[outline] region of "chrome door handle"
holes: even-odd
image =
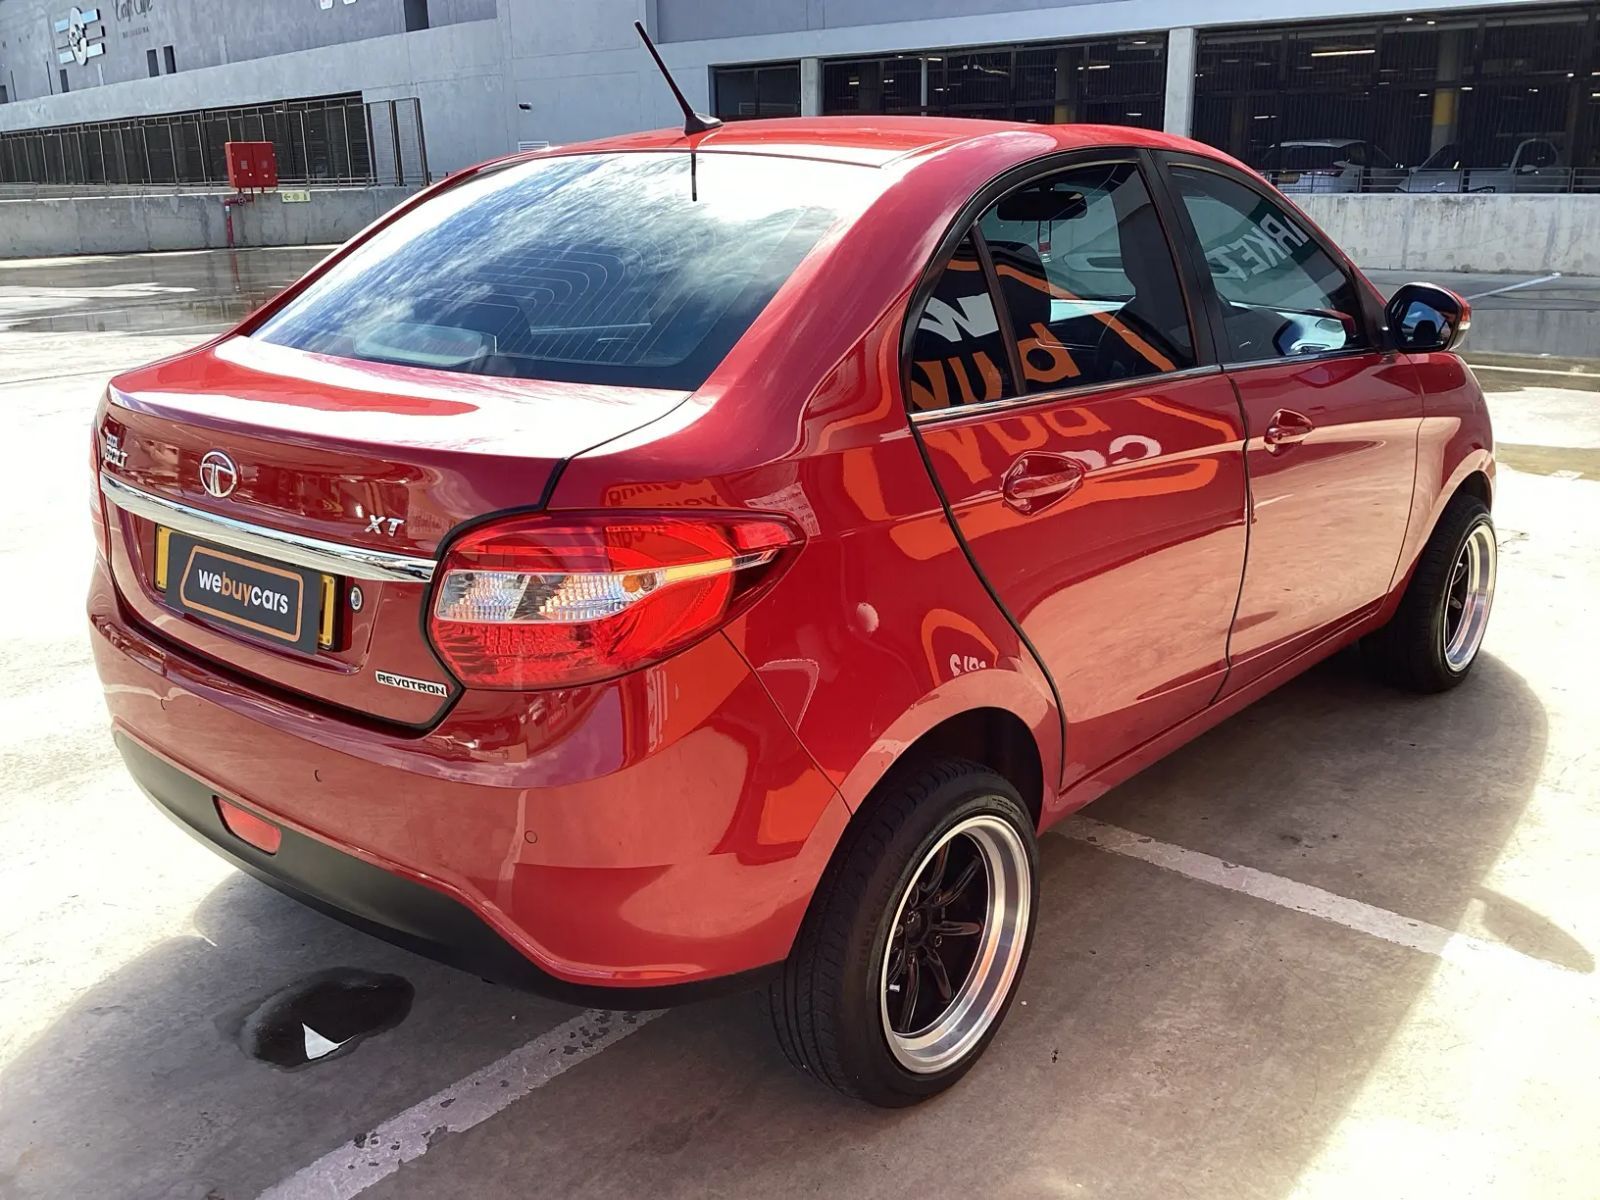
[[[1002,480],[1002,494],[1006,504],[1023,515],[1031,515],[1075,492],[1084,482],[1086,469],[1080,461],[1061,455],[1042,453],[1031,453],[1020,456],[1008,470]]]
[[[1317,427],[1307,416],[1293,410],[1281,409],[1273,414],[1263,434],[1263,441],[1269,452],[1297,444],[1309,436]]]

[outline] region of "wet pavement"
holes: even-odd
[[[0,524],[0,674],[0,1071],[0,1197],[233,1200],[259,1195],[429,1198],[444,1195],[1007,1196],[1344,1200],[1353,1195],[1591,1200],[1600,1190],[1600,748],[1595,739],[1600,650],[1588,617],[1600,578],[1600,398],[1529,373],[1484,372],[1504,456],[1496,514],[1502,549],[1500,590],[1483,657],[1468,685],[1444,697],[1413,698],[1372,685],[1352,655],[1326,663],[1110,794],[1042,844],[1042,922],[1017,1004],[986,1060],[951,1094],[913,1111],[882,1113],[843,1102],[785,1065],[751,996],[731,997],[646,1018],[594,1014],[493,986],[351,931],[233,870],[158,815],[133,787],[112,747],[80,613],[89,556],[87,424],[106,377],[193,344],[308,266],[315,253],[263,250],[0,266],[0,404],[7,416],[4,469],[17,497]]]

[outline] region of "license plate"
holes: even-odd
[[[308,653],[332,644],[332,576],[201,541],[182,533],[162,528],[157,531],[156,584],[173,608],[211,622]]]

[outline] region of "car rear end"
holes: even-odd
[[[695,404],[724,357],[803,260],[866,196],[844,165],[643,151],[536,158],[466,178],[365,238],[225,339],[114,380],[97,415],[93,449],[98,552],[88,610],[117,742],[136,780],[168,814],[246,870],[348,921],[481,972],[580,1000],[596,984],[656,1004],[656,987],[716,980],[781,960],[848,812],[721,628],[777,585],[806,544],[795,518],[727,496],[686,495],[654,506],[564,510],[556,499],[563,466],[591,449],[633,439],[648,457],[649,431]]]
[[[1361,168],[1346,159],[1347,146],[1328,143],[1286,143],[1272,148],[1262,172],[1283,192],[1291,195],[1351,192],[1360,190]]]

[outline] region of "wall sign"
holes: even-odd
[[[66,15],[53,23],[56,40],[58,62],[63,65],[74,61],[79,65],[85,65],[88,59],[104,54],[105,27],[98,8],[80,9],[74,5]]]

